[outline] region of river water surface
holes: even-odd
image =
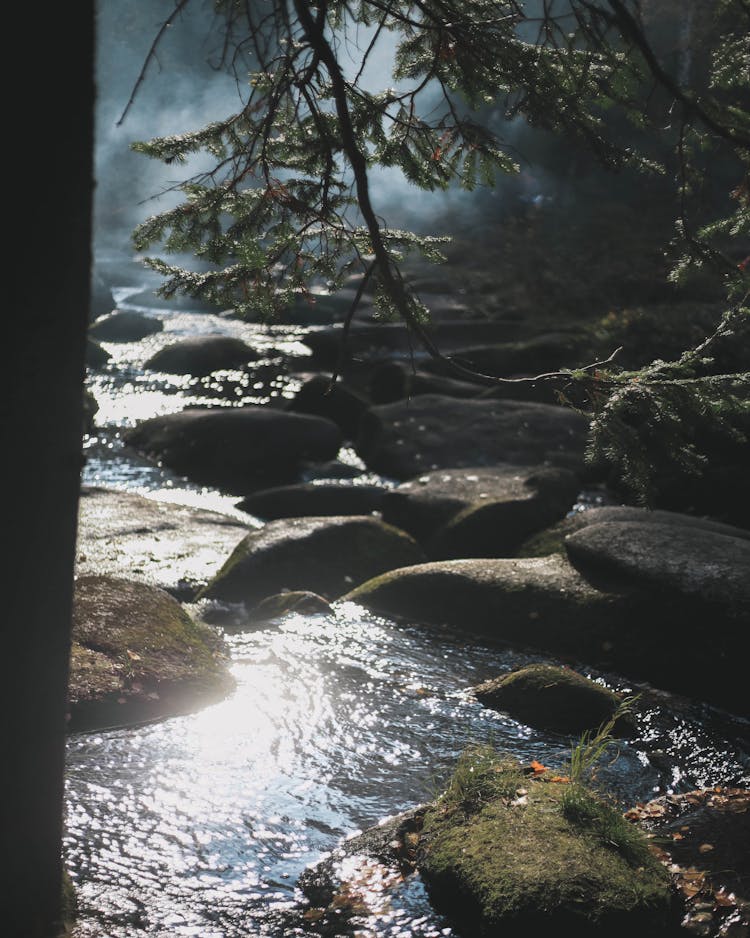
[[[80,919],[75,935],[85,938],[290,936],[316,934],[296,884],[300,873],[354,833],[436,796],[463,748],[471,742],[490,742],[522,759],[560,766],[570,751],[571,739],[535,730],[477,704],[470,686],[542,656],[470,640],[461,635],[378,617],[352,604],[337,604],[330,615],[290,615],[263,629],[228,635],[237,690],[226,700],[191,714],[141,726],[70,735],[68,749],[65,857],[79,893]],[[138,343],[103,343],[114,357],[103,370],[89,375],[88,384],[99,405],[96,436],[86,439],[85,483],[120,488],[237,515],[236,498],[195,486],[130,453],[120,442],[118,432],[135,421],[197,403],[232,406],[244,403],[276,404],[296,388],[282,370],[283,356],[297,356],[304,371],[303,327],[266,329],[210,314],[165,309],[130,285],[116,292],[118,308],[140,310],[164,320],[165,331]],[[615,689],[642,693],[636,736],[609,752],[598,780],[626,806],[662,793],[720,784],[750,785],[750,729],[745,721],[584,668],[590,675]],[[212,332],[239,335],[267,356],[257,378],[237,371],[197,380],[145,372],[143,363],[156,349],[180,336]],[[354,927],[359,936],[453,936],[450,924],[431,910],[418,877],[409,877],[384,893],[373,888]],[[340,456],[364,481],[373,481],[350,450]]]

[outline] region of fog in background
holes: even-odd
[[[210,0],[193,0],[160,41],[157,58],[150,65],[124,120],[119,123],[159,28],[174,8],[174,0],[99,0],[97,18],[97,88],[95,162],[94,237],[95,270],[114,266],[149,277],[135,258],[130,233],[144,218],[170,208],[180,200],[180,193],[169,190],[197,170],[210,167],[210,158],[198,156],[189,164],[168,166],[129,149],[133,141],[193,130],[238,110],[247,89],[247,75],[234,76],[219,68],[222,20],[215,18]],[[457,221],[467,219],[480,205],[484,215],[502,200],[502,190],[480,189],[472,195],[453,188],[448,192],[425,193],[403,179],[398,169],[386,169],[372,173],[373,204],[388,225],[446,234]],[[392,84],[392,36],[387,33],[374,51],[362,79],[369,88],[379,90]],[[371,33],[363,27],[338,46],[343,69],[352,77],[360,69],[360,50],[367,47]],[[512,198],[538,198],[547,184],[540,169],[525,175]]]

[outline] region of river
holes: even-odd
[[[570,751],[571,739],[533,729],[479,705],[468,690],[473,684],[543,656],[491,645],[449,632],[390,621],[350,604],[335,604],[331,615],[291,615],[267,628],[227,635],[237,689],[228,699],[194,713],[135,727],[70,735],[67,756],[65,857],[79,894],[80,916],[75,938],[228,938],[317,934],[296,884],[299,874],[351,834],[436,796],[465,745],[487,741],[522,758],[559,766]],[[113,357],[103,370],[89,374],[87,384],[99,403],[96,435],[86,439],[83,483],[119,488],[237,515],[236,498],[194,485],[129,452],[118,438],[123,426],[194,403],[232,406],[247,403],[275,404],[296,390],[281,368],[282,355],[296,356],[304,368],[303,326],[266,328],[203,312],[165,307],[129,279],[115,294],[118,308],[141,311],[164,320],[164,331],[137,343],[102,343]],[[747,721],[588,670],[592,676],[617,690],[643,691],[636,735],[610,751],[599,775],[600,784],[626,806],[662,793],[711,785],[750,785],[750,728]],[[177,337],[217,332],[239,336],[267,355],[262,381],[234,371],[197,380],[147,372],[142,363],[158,348]],[[448,922],[431,910],[418,877],[411,876],[385,893],[373,889],[355,927],[357,935],[426,938],[454,935]],[[351,450],[344,450],[340,458],[360,473],[341,485],[373,480]]]

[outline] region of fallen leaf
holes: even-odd
[[[547,772],[548,768],[536,760],[531,760],[530,767],[532,768],[535,775],[541,774]]]
[[[700,853],[704,854],[712,851],[715,849],[714,845],[707,843],[703,843],[698,848]]]

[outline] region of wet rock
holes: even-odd
[[[108,576],[83,576],[76,580],[75,588],[69,696],[69,727],[73,730],[125,724],[187,711],[225,696],[235,685],[227,667],[228,661],[217,632],[191,618],[176,599],[161,589],[127,579]]]
[[[722,610],[750,625],[750,540],[727,535],[699,526],[632,521],[611,521],[588,525],[565,538],[564,546],[572,562],[590,579],[599,577],[627,585],[644,586],[687,600],[699,600],[707,609]]]
[[[457,627],[501,641],[566,653],[575,653],[600,659],[605,648],[610,648],[625,620],[626,596],[597,590],[561,556],[537,559],[464,559],[430,562],[390,571],[353,589],[343,599],[358,603],[377,612],[427,624]],[[632,609],[638,608],[632,596],[629,601]]]
[[[81,491],[79,503],[76,572],[79,576],[106,574],[138,581],[163,588],[184,601],[189,600],[219,568],[228,554],[251,526],[234,517],[170,502],[162,502],[133,493],[85,486]]]
[[[115,310],[98,318],[89,327],[89,333],[95,340],[110,342],[129,342],[138,341],[148,336],[163,331],[164,326],[162,320],[145,314],[132,311]]]
[[[439,395],[422,395],[410,401],[372,407],[362,417],[354,447],[369,469],[399,479],[406,480],[433,469],[468,466],[485,466],[507,463],[522,465],[552,465],[582,471],[588,421],[578,413],[552,405],[518,401],[463,400]]]
[[[680,794],[669,794],[635,806],[625,816],[659,840],[658,854],[670,874],[672,887],[679,904],[683,933],[718,938],[746,938],[750,933],[750,853],[747,848],[750,838],[750,791],[745,788],[719,786]]]
[[[327,418],[332,421],[339,427],[346,438],[351,439],[356,433],[361,416],[369,406],[369,402],[362,394],[338,380],[332,385],[330,376],[321,374],[313,376],[305,381],[287,407],[291,412],[311,414]]]
[[[223,335],[204,335],[184,339],[166,346],[159,350],[145,362],[144,368],[174,374],[183,374],[197,376],[205,376],[215,371],[241,368],[259,357],[259,353],[240,339]]]
[[[564,540],[567,535],[593,524],[605,522],[637,522],[641,524],[680,525],[700,531],[706,531],[750,540],[750,530],[723,523],[709,518],[658,509],[651,510],[635,506],[617,505],[606,505],[577,512],[562,520],[552,527],[528,538],[519,550],[519,554],[525,556],[543,556],[550,553],[564,551]]]
[[[381,510],[388,489],[384,486],[364,484],[345,484],[321,481],[274,487],[257,491],[238,502],[236,508],[262,519],[272,519],[316,515],[362,515]]]
[[[548,519],[559,519],[569,510],[579,489],[579,481],[574,473],[563,469],[499,465],[491,467],[437,470],[400,484],[386,494],[383,509],[383,519],[409,532],[424,544],[433,560],[461,557],[509,556],[530,532],[546,526]]]
[[[174,471],[202,484],[215,486],[232,494],[243,495],[270,483],[296,482],[301,464],[307,460],[329,460],[336,456],[342,441],[340,430],[333,422],[311,415],[290,413],[260,406],[233,408],[188,408],[182,412],[151,418],[123,432],[124,441],[146,455],[159,460]]]
[[[292,613],[311,615],[331,612],[330,603],[323,597],[316,593],[302,590],[289,590],[263,598],[249,613],[250,618],[255,621],[262,621],[277,618]]]
[[[486,707],[508,713],[515,718],[531,726],[563,733],[579,734],[596,728],[610,719],[622,704],[622,696],[572,669],[548,664],[532,664],[477,685],[472,689],[477,699]],[[633,723],[623,717],[615,726],[614,733],[627,735]]]
[[[509,764],[491,764],[487,759],[477,762],[467,782],[466,764],[454,777],[445,796],[425,813],[416,863],[434,906],[448,916],[462,934],[488,938],[498,935],[509,938],[543,935],[568,935],[615,938],[631,938],[635,935],[663,938],[677,934],[668,879],[663,866],[649,854],[645,838],[631,837],[626,844],[601,837],[595,827],[572,818],[564,801],[571,786],[540,778],[525,778]],[[616,813],[588,792],[582,796],[596,813]]]
[[[327,598],[336,598],[356,584],[396,567],[417,563],[425,558],[416,542],[406,533],[371,516],[329,516],[282,519],[269,522],[262,528],[246,536],[198,597],[254,604],[270,594],[287,589],[313,591]]]

